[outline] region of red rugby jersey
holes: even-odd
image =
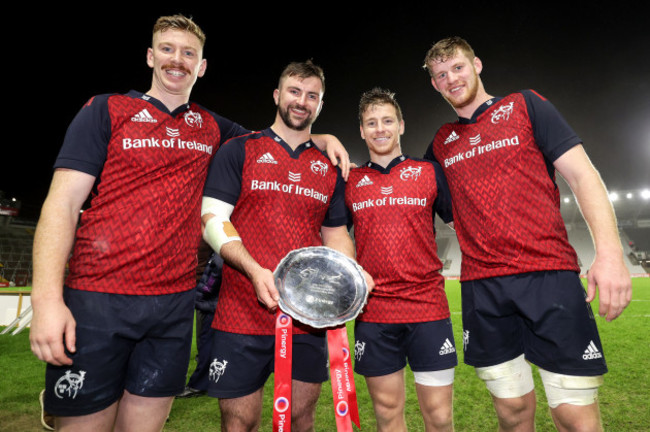
[[[136,92],[125,95],[105,95],[94,98],[81,110],[71,125],[55,166],[83,171],[98,177],[89,208],[81,215],[81,223],[77,232],[66,285],[76,289],[113,293],[145,295],[173,293],[191,289],[195,286],[196,254],[200,238],[200,207],[203,187],[209,163],[223,138],[229,138],[234,133],[248,132],[228,120],[220,118],[221,126],[217,123],[217,116],[197,105],[189,103],[170,114],[159,101]],[[226,125],[227,131],[220,130]]]
[[[273,271],[282,258],[289,252],[297,248],[323,245],[319,230],[323,224],[337,226],[345,224],[345,217],[342,186],[335,192],[336,187],[341,181],[339,172],[322,152],[310,143],[302,145],[293,151],[269,129],[232,140],[223,146],[212,165],[204,194],[236,205],[230,219],[241,237],[243,244],[251,255],[260,265]],[[252,284],[242,273],[225,264],[217,309],[213,323],[213,328],[234,333],[268,335],[274,334],[275,316],[259,303]],[[295,322],[294,333],[302,333],[314,330]],[[339,217],[332,217],[332,205],[343,207]]]
[[[383,323],[399,323],[420,322],[444,319],[450,316],[447,300],[444,290],[444,279],[440,272],[442,264],[437,254],[434,225],[434,205],[439,191],[434,164],[428,161],[398,157],[385,170],[378,165],[370,164],[351,170],[346,187],[346,203],[354,224],[354,235],[358,262],[373,278],[376,284],[362,313],[357,319],[361,321]]]
[[[450,187],[454,211],[454,224],[462,252],[461,280],[470,280],[535,271],[552,270],[566,270],[579,271],[576,253],[569,243],[565,227],[559,210],[560,202],[552,162],[569,148],[581,142],[549,102],[532,92],[526,91],[486,102],[470,120],[446,124],[439,129],[429,150],[442,167]]]

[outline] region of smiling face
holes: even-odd
[[[278,107],[278,115],[285,125],[292,130],[301,131],[307,130],[314,123],[320,112],[322,105],[322,99],[323,93],[321,80],[317,77],[312,76],[306,78],[302,78],[295,76],[288,76],[281,80],[279,89],[275,89],[274,96],[275,102]]]
[[[434,59],[428,64],[431,74],[431,84],[456,111],[459,116],[470,118],[477,107],[490,97],[485,91],[479,75],[482,70],[482,61],[477,57],[470,58],[458,48],[454,56],[443,59]]]
[[[401,155],[400,137],[404,132],[404,121],[399,119],[396,109],[392,104],[374,104],[368,106],[362,115],[360,128],[361,136],[366,142],[370,155],[370,160],[384,166],[395,158]]]
[[[156,32],[153,37],[153,47],[148,49],[147,56],[147,63],[153,70],[152,88],[148,94],[163,101],[173,98],[180,100],[180,104],[188,101],[191,90],[197,79],[204,75],[207,64],[206,60],[202,58],[202,46],[199,40],[194,34],[181,30],[170,29]]]

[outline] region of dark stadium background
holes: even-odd
[[[358,132],[357,105],[360,93],[378,85],[395,91],[405,113],[406,129],[402,147],[407,155],[420,156],[439,125],[455,118],[451,109],[430,86],[428,75],[421,67],[424,54],[433,41],[449,35],[461,35],[471,43],[484,64],[483,80],[489,93],[500,96],[519,89],[532,88],[553,101],[583,139],[587,150],[611,191],[650,188],[650,70],[648,17],[626,2],[566,2],[563,8],[551,8],[551,3],[505,2],[482,2],[479,6],[468,2],[366,3],[276,3],[260,7],[242,1],[233,6],[211,1],[205,6],[170,6],[163,2],[147,3],[148,7],[118,2],[63,6],[27,7],[27,3],[18,6],[18,12],[6,13],[5,51],[5,138],[0,151],[0,191],[21,201],[23,217],[36,218],[51,178],[51,167],[69,122],[88,98],[97,93],[148,90],[152,73],[145,63],[145,52],[150,43],[150,30],[157,16],[180,12],[194,17],[207,33],[207,73],[194,88],[192,99],[251,129],[268,127],[275,113],[271,95],[282,67],[290,61],[311,58],[325,68],[327,88],[324,109],[313,130],[338,135],[358,164],[368,156]]]

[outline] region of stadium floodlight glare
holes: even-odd
[[[632,199],[633,198],[633,194],[630,192],[629,191],[626,195],[627,200],[628,199]]]
[[[570,203],[570,201],[571,201],[569,197],[565,197],[563,200],[564,203]]]
[[[611,192],[609,195],[610,201],[615,202],[613,201],[617,201],[619,197],[618,193],[614,192]]]
[[[644,189],[641,193],[641,197],[644,199],[650,199],[650,190],[646,189]]]

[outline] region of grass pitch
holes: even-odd
[[[650,413],[647,408],[650,395],[650,382],[646,375],[650,357],[650,341],[647,336],[647,329],[650,324],[650,278],[635,278],[633,282],[633,300],[621,317],[610,323],[596,316],[609,368],[599,394],[603,424],[606,431],[623,432],[650,431]],[[15,336],[0,335],[0,424],[0,431],[16,432],[42,431],[39,418],[38,394],[43,387],[45,366],[31,354],[27,331]],[[456,431],[496,431],[497,425],[489,394],[470,366],[462,365],[463,355],[460,348],[454,388],[454,421]],[[207,397],[176,400],[164,431],[219,431],[219,414],[217,400]],[[330,382],[324,384],[317,411],[316,431],[336,431]],[[363,377],[355,376],[362,430],[371,432],[376,429],[372,407]],[[407,369],[407,390],[406,419],[410,431],[424,431],[411,373]],[[457,345],[462,348],[460,305],[460,289],[458,281],[447,281],[446,289],[449,300]],[[536,422],[538,432],[554,431],[539,376],[535,374],[538,404]],[[272,431],[271,409],[273,388],[271,378],[265,388],[265,401],[261,431]],[[353,347],[351,324],[347,330]],[[190,370],[194,369],[193,351]],[[592,308],[597,312],[597,303]]]

